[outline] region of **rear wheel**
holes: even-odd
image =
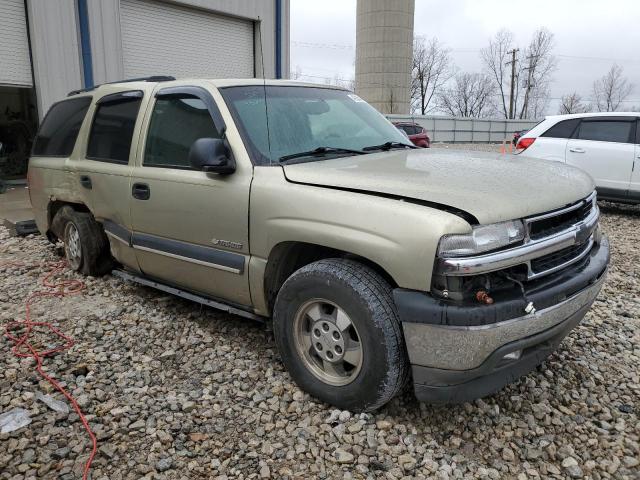
[[[98,276],[109,272],[113,267],[108,240],[101,226],[90,213],[77,211],[69,206],[64,206],[57,213],[52,223],[52,229],[57,236],[63,240],[65,254],[69,267],[86,275]]]
[[[274,308],[274,333],[283,362],[298,386],[320,399],[344,409],[370,411],[384,405],[400,391],[408,377],[408,364],[402,332],[391,293],[391,286],[374,270],[358,262],[341,259],[328,259],[315,262],[299,269],[285,283],[278,294]]]

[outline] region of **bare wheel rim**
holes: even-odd
[[[360,337],[355,326],[345,311],[333,302],[323,299],[313,299],[306,302],[299,308],[294,320],[294,338],[296,349],[306,368],[317,378],[325,383],[335,386],[344,386],[355,380],[361,369],[363,361],[363,351]]]
[[[79,269],[81,263],[82,255],[80,236],[76,226],[72,222],[68,222],[65,228],[65,254],[70,267],[75,270]]]

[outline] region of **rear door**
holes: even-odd
[[[635,119],[630,117],[591,117],[582,119],[574,136],[567,144],[566,158],[568,164],[581,168],[592,176],[601,195],[624,198],[628,192],[633,164],[635,149],[634,141],[636,125]]]
[[[130,199],[131,163],[135,157],[136,135],[133,134],[139,129],[139,114],[145,94],[140,90],[130,90],[104,94],[96,100],[93,111],[88,112],[92,117],[90,130],[84,146],[85,156],[74,163],[75,174],[83,200],[98,221],[102,222],[110,242],[112,254],[121,263],[132,269],[138,270],[135,254],[131,248],[129,232],[131,228]]]
[[[551,160],[565,162],[566,158],[565,154],[568,141],[572,137],[580,122],[580,119],[567,119],[556,123],[538,137],[530,147],[523,154],[547,160]]]

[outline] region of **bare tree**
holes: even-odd
[[[593,87],[593,100],[598,111],[617,111],[621,105],[631,93],[633,89],[633,84],[629,83],[626,77],[623,77],[623,68],[617,64],[613,64],[609,71],[602,77],[594,82]]]
[[[519,118],[537,117],[541,113],[540,110],[548,105],[548,100],[549,84],[551,80],[551,76],[557,67],[557,60],[552,54],[554,43],[554,35],[547,29],[543,27],[534,32],[532,39],[529,45],[525,50],[525,57],[526,63],[521,66],[521,72],[522,78],[526,78],[522,86],[523,90],[523,99],[520,108]]]
[[[541,28],[534,32],[531,42],[521,53],[521,58],[514,57],[516,64],[514,68],[515,73],[512,86],[512,64],[514,60],[513,52],[518,50],[514,42],[512,33],[506,29],[501,30],[489,41],[489,45],[481,51],[481,59],[496,86],[501,110],[505,118],[510,118],[510,97],[512,91],[514,107],[512,117],[526,118],[530,116],[537,117],[543,114],[549,103],[549,89],[552,73],[556,70],[557,62],[552,53],[554,42],[552,33],[545,28]]]
[[[443,45],[435,36],[427,42],[424,37],[416,36],[414,39],[412,73],[411,96],[411,104],[412,110],[423,115],[434,109],[434,100],[442,88],[453,76],[453,70],[451,65],[450,50]]]
[[[494,97],[496,89],[493,80],[489,75],[481,73],[461,73],[456,75],[450,87],[443,90],[437,97],[438,108],[444,112],[454,116],[473,117],[477,118],[490,116],[495,112]]]
[[[489,72],[496,86],[502,109],[505,118],[509,118],[508,103],[509,105],[510,69],[507,64],[509,60],[509,52],[514,48],[513,33],[503,28],[489,41],[489,45],[485,48],[481,50],[481,58],[484,65]]]
[[[588,111],[588,106],[583,103],[582,98],[578,93],[574,92],[573,93],[561,96],[560,105],[558,113],[563,114],[584,113]]]

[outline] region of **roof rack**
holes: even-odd
[[[76,95],[82,93],[91,91],[103,85],[122,83],[134,82],[138,82],[142,81],[147,82],[159,82],[170,81],[175,80],[175,77],[171,76],[156,75],[156,76],[141,77],[121,80],[118,81],[108,82],[81,89],[74,90],[69,92],[67,96],[71,96]]]

